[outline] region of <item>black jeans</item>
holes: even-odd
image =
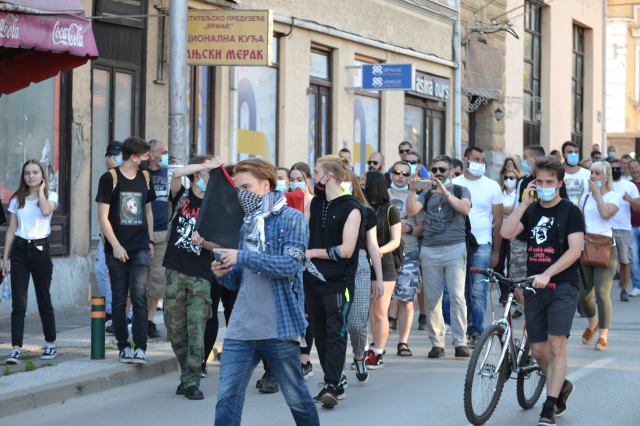
[[[48,237],[39,250],[35,243],[16,236],[11,249],[11,281],[12,303],[11,323],[12,345],[22,347],[24,332],[24,322],[28,298],[29,277],[33,278],[35,293],[44,334],[46,342],[54,342],[56,338],[55,316],[51,300],[50,289],[52,278],[53,266],[51,258]]]
[[[306,310],[313,328],[316,347],[324,374],[324,382],[336,386],[339,382],[345,359],[347,346],[345,319],[348,307],[344,294],[334,293],[321,296],[317,296],[305,293]]]
[[[506,239],[503,239],[501,245],[499,253],[499,260],[497,265],[493,269],[508,278],[510,277],[509,271],[510,267],[511,259],[510,251],[511,249],[510,244],[510,240]],[[506,302],[509,294],[510,288],[507,284],[499,283],[500,291],[500,302]]]
[[[112,253],[105,253],[105,258],[109,271],[112,294],[112,323],[119,350],[131,346],[128,340],[127,311],[126,313],[127,295],[130,294],[131,302],[133,309],[132,330],[135,347],[146,351],[147,345],[147,318],[148,318],[146,285],[148,280],[150,267],[150,250],[141,250],[127,253],[129,258],[126,262],[122,262],[114,257]]]
[[[204,361],[207,360],[215,344],[217,338],[219,325],[218,316],[218,307],[222,290],[222,286],[219,284],[214,276],[213,280],[211,282],[211,287],[210,296],[212,301],[213,317],[207,321],[205,329],[204,340]]]

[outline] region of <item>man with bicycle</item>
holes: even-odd
[[[561,163],[554,157],[542,157],[537,159],[533,168],[534,180],[528,184],[523,200],[513,213],[507,218],[502,227],[501,237],[511,239],[525,231],[527,236],[527,276],[533,279],[532,287],[539,289],[536,293],[525,292],[525,311],[526,329],[532,353],[547,378],[547,399],[543,406],[538,426],[556,425],[555,418],[564,415],[568,401],[575,389],[574,385],[565,378],[567,369],[566,348],[578,299],[579,277],[577,271],[577,261],[581,254],[585,228],[580,209],[560,196],[565,171]],[[534,190],[540,200],[534,203]]]

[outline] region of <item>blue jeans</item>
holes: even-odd
[[[486,269],[490,267],[492,252],[492,244],[480,244],[478,250],[473,255],[469,256],[465,288],[465,297],[467,305],[468,331],[468,335],[475,333],[481,334],[484,330],[484,318],[486,310],[487,291],[488,289],[486,282],[479,282],[485,278],[481,274],[470,273],[469,268]]]
[[[106,261],[109,271],[112,294],[112,323],[119,350],[130,347],[126,312],[127,296],[129,292],[133,309],[132,328],[133,339],[136,348],[146,351],[147,343],[147,320],[148,314],[146,285],[148,280],[150,265],[150,250],[140,250],[127,253],[129,258],[126,262],[122,262],[109,253],[105,253]]]
[[[96,261],[94,267],[94,272],[98,289],[99,289],[100,295],[105,297],[105,309],[108,314],[112,314],[112,295],[109,281],[108,268],[106,264],[104,248],[102,240],[100,238],[96,253]]]
[[[246,390],[253,371],[262,358],[266,359],[273,372],[297,425],[320,425],[318,413],[314,402],[302,375],[300,356],[300,347],[297,342],[272,339],[244,341],[225,339],[224,342],[220,368],[220,382],[218,388],[218,396],[215,415],[215,425],[222,426],[229,426],[240,425]]]
[[[632,227],[632,235],[631,244],[633,252],[633,258],[630,265],[631,269],[631,281],[634,289],[636,288],[640,289],[640,251],[639,247],[640,241],[640,227]]]

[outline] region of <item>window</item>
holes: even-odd
[[[308,163],[312,169],[315,165],[316,159],[331,153],[331,126],[330,122],[331,112],[331,89],[332,85],[331,81],[331,52],[324,47],[312,46],[310,54],[309,72],[310,76],[309,99],[309,130]]]
[[[580,151],[580,155],[582,158],[583,106],[584,63],[584,28],[574,25],[573,28],[573,52],[572,75],[572,141],[578,144]]]
[[[354,171],[359,175],[368,169],[366,163],[371,154],[380,150],[380,91],[368,91],[356,90],[354,102],[354,155],[353,159]],[[365,58],[356,57],[355,65],[363,65],[379,63],[380,62]],[[362,74],[356,69],[354,81],[354,87],[361,87],[362,83]]]
[[[525,2],[524,60],[523,77],[523,103],[524,133],[523,144],[525,147],[531,145],[539,145],[540,141],[540,123],[537,118],[537,112],[540,108],[540,103],[532,98],[540,96],[541,20],[541,12],[540,3],[534,0]]]
[[[196,155],[204,155],[213,152],[213,134],[212,130],[214,118],[213,114],[214,96],[213,92],[214,86],[214,67],[198,66],[190,66],[187,78],[187,141],[189,141],[189,157]]]
[[[414,150],[420,153],[426,168],[431,163],[432,159],[445,153],[445,115],[446,107],[444,102],[424,99],[407,95],[405,99],[404,122],[404,140],[411,142]]]
[[[278,69],[277,48],[278,40],[274,35],[273,42],[274,47],[272,65],[268,67],[238,67],[238,111],[237,162],[248,158],[259,157],[276,164],[277,160],[277,104],[278,82]]]

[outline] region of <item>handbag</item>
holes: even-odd
[[[608,267],[613,243],[613,237],[589,233],[585,233],[584,240],[584,247],[581,262],[585,265],[604,268]],[[584,212],[589,195],[587,195],[582,211],[585,222]]]

